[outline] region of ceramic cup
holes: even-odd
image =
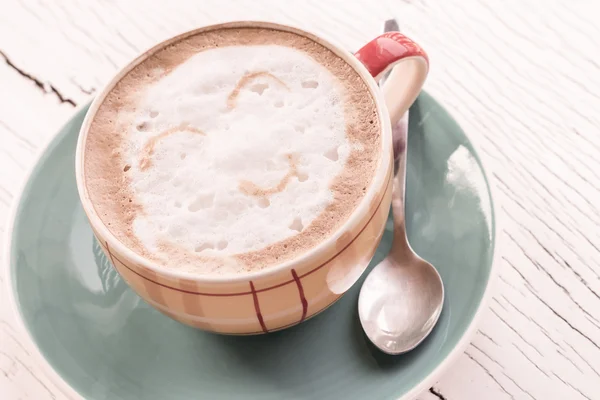
[[[405,36],[397,32],[386,33],[369,42],[354,55],[330,41],[293,27],[271,23],[243,21],[205,27],[188,32],[159,44],[138,57],[118,73],[94,101],[81,128],[76,155],[76,172],[78,189],[83,207],[96,237],[110,261],[129,286],[150,305],[177,321],[208,331],[227,334],[259,334],[275,331],[298,324],[324,310],[336,301],[357,281],[368,265],[381,239],[387,219],[391,200],[393,169],[392,138],[391,125],[402,116],[418,95],[428,72],[428,59],[421,47]],[[157,266],[134,252],[114,237],[100,219],[88,195],[84,182],[84,147],[90,124],[103,100],[121,78],[136,65],[165,46],[191,35],[226,27],[260,27],[296,33],[309,38],[327,47],[353,67],[365,82],[376,102],[382,132],[380,164],[363,199],[342,227],[329,238],[302,256],[280,265],[249,273],[230,276],[195,275]],[[393,68],[382,93],[377,85],[377,81],[389,68]]]

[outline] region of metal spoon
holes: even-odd
[[[364,282],[359,295],[358,305],[359,317],[364,330],[370,341],[383,352],[394,355],[405,353],[417,347],[429,334],[439,319],[444,302],[444,287],[440,276],[434,266],[422,259],[411,249],[406,236],[404,212],[404,199],[406,175],[406,143],[408,128],[408,111],[393,129],[395,160],[397,164],[397,174],[394,178],[394,184],[392,196],[392,209],[394,217],[394,237],[391,251],[386,258],[373,268]],[[386,21],[385,30],[399,30],[395,20]]]

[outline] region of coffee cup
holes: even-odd
[[[428,57],[421,47],[401,33],[390,32],[377,37],[353,54],[331,41],[294,27],[265,22],[241,21],[203,27],[180,35],[158,44],[132,61],[115,76],[93,102],[82,126],[76,154],[76,172],[78,189],[83,207],[98,242],[118,273],[138,295],[160,312],[180,322],[203,330],[225,334],[246,335],[273,332],[301,323],[328,308],[355,284],[368,265],[382,237],[390,208],[393,172],[392,124],[404,114],[417,97],[428,73]],[[128,105],[119,103],[113,93],[123,89],[123,79],[149,60],[160,62],[159,52],[194,37],[220,37],[217,33],[233,29],[255,29],[277,32],[282,36],[295,35],[322,48],[352,70],[353,76],[370,97],[376,120],[370,122],[378,127],[377,162],[355,206],[338,226],[311,247],[295,256],[288,257],[286,244],[274,246],[282,260],[263,268],[250,263],[248,269],[230,273],[197,273],[189,269],[178,269],[176,257],[159,262],[143,254],[122,237],[133,233],[123,230],[121,237],[115,231],[117,223],[101,211],[94,189],[90,187],[90,160],[104,142],[89,140],[108,100],[125,110]],[[283,79],[261,73],[242,71],[244,75],[223,108],[243,107],[244,98],[238,96],[241,87],[253,89],[248,82],[260,75],[282,90],[290,91]],[[139,148],[148,156],[134,167],[143,172],[153,161],[156,143],[175,131],[167,129],[156,135]],[[240,184],[242,193],[262,207],[269,190],[246,188]],[[303,181],[290,155],[288,172],[274,187],[285,186],[292,180]],[[187,125],[179,125],[179,131],[206,136],[205,132]],[[383,90],[378,89],[377,81],[391,69]],[[219,242],[209,246],[208,252],[221,250]],[[98,181],[111,185],[112,174]],[[369,121],[362,120],[352,127],[368,126]],[[143,135],[145,128],[142,122],[137,128]],[[128,164],[121,168],[126,172],[133,167]],[[261,93],[250,93],[258,100]],[[273,107],[282,107],[278,101]],[[249,235],[253,227],[248,226]]]

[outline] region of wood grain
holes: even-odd
[[[8,208],[37,149],[73,114],[74,106],[84,103],[127,61],[155,42],[196,26],[232,19],[262,19],[292,24],[332,37],[353,50],[380,32],[383,20],[393,16],[399,19],[402,30],[428,50],[432,68],[425,88],[448,109],[475,142],[497,186],[496,204],[504,227],[500,238],[505,242],[494,298],[469,349],[436,385],[421,396],[420,400],[447,399],[600,399],[600,209],[596,203],[600,195],[600,57],[598,7],[592,1],[524,0],[387,0],[282,2],[278,1],[171,1],[167,2],[119,1],[47,1],[5,0],[0,18],[0,161],[3,172],[0,176],[0,230],[4,233]],[[0,299],[0,397],[10,399],[61,399],[63,395],[40,373],[22,339],[15,334],[13,317]]]

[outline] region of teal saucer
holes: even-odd
[[[327,311],[296,327],[268,335],[249,337],[229,337],[206,333],[180,324],[154,310],[130,290],[111,267],[94,240],[78,198],[74,169],[75,147],[79,129],[87,109],[81,109],[50,143],[33,169],[15,209],[8,246],[9,290],[26,336],[34,342],[42,356],[39,362],[64,393],[89,399],[277,399],[411,399],[427,388],[466,346],[489,291],[496,239],[494,214],[490,188],[479,158],[462,130],[430,96],[422,94],[411,109],[408,155],[406,207],[408,237],[415,251],[438,268],[447,290],[444,309],[438,324],[428,339],[414,351],[402,356],[387,356],[376,350],[362,332],[357,313],[357,298],[362,280]],[[371,265],[378,263],[389,251],[392,239],[390,222]]]

